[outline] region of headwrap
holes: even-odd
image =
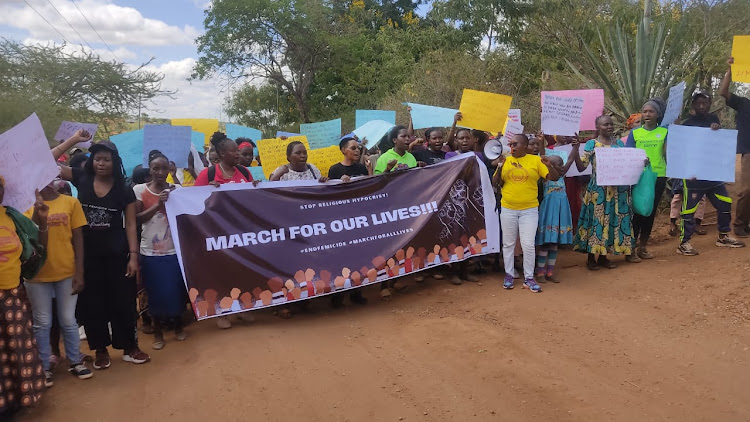
[[[631,114],[627,120],[626,124],[628,127],[632,126],[635,122],[642,119],[642,113],[633,113],[635,114]]]
[[[663,118],[666,106],[665,102],[660,98],[653,98],[646,101],[644,107],[648,105],[652,107],[656,110],[657,114],[657,120],[660,124]]]
[[[252,149],[253,145],[249,142],[243,142],[237,147],[240,149],[246,148],[247,147],[251,147]]]

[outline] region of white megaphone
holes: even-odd
[[[503,151],[503,147],[502,142],[498,139],[492,139],[485,143],[484,150],[484,154],[486,158],[492,161],[496,159],[502,155]]]

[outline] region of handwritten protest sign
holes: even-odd
[[[421,129],[433,127],[451,127],[453,123],[455,115],[459,110],[434,106],[406,102],[401,104],[412,107],[411,114],[414,129]]]
[[[127,132],[116,135],[110,137],[110,140],[117,146],[119,154],[121,158],[127,175],[132,176],[133,168],[143,163],[142,162],[144,130],[143,129]]]
[[[680,116],[683,108],[683,97],[686,85],[684,81],[670,88],[664,116],[662,120],[661,126],[665,126],[670,125],[676,121]]]
[[[355,126],[359,128],[360,127],[371,121],[377,121],[375,120],[390,122],[392,126],[396,124],[396,111],[378,110],[356,110],[355,115]]]
[[[238,138],[243,137],[251,139],[254,142],[262,139],[262,134],[260,130],[239,125],[228,123],[226,125],[226,134],[228,138],[235,140]]]
[[[459,110],[462,114],[461,126],[491,132],[502,132],[506,121],[512,100],[512,97],[504,95],[468,89],[464,89]]]
[[[171,161],[175,162],[177,168],[187,168],[187,157],[190,152],[192,133],[191,127],[187,126],[155,125],[145,125],[143,131],[143,138],[142,163],[144,167],[148,167],[148,160],[150,151],[157,150],[163,154]]]
[[[337,145],[324,148],[308,150],[308,161],[317,167],[320,171],[322,176],[327,177],[330,167],[342,161],[343,156]]]
[[[288,138],[297,136],[301,136],[301,134],[297,133],[287,132],[281,131],[277,131],[275,137],[277,138],[286,137]]]
[[[506,120],[505,125],[503,129],[503,134],[507,128],[508,122],[513,121],[517,123],[521,123],[521,110],[519,109],[510,109],[508,113],[508,116]]]
[[[635,148],[617,148],[597,147],[595,150],[597,169],[596,181],[599,186],[631,186],[637,184],[645,167],[646,154],[644,150]]]
[[[541,129],[546,134],[570,136],[575,135],[579,130],[584,101],[581,97],[560,97],[549,94],[544,94],[544,98],[542,102]]]
[[[517,134],[524,134],[524,127],[521,123],[510,120],[507,125],[505,131],[503,138],[502,136],[503,151],[506,156],[510,154],[510,150],[509,143],[512,138]]]
[[[732,79],[736,82],[750,83],[750,35],[743,35],[741,36],[734,36],[733,41],[732,56],[734,59],[734,63],[732,66]]]
[[[677,125],[671,125],[669,129],[669,138],[676,141],[667,143],[667,177],[681,179],[696,179],[722,182],[735,182],[735,174],[737,130],[713,130],[707,128]],[[706,146],[711,144],[711,152],[707,153]]]
[[[219,130],[219,121],[216,119],[199,119],[190,118],[186,119],[172,119],[170,123],[174,126],[190,126],[193,130],[204,134],[204,145],[208,145],[211,135]]]
[[[283,140],[278,138],[260,140],[256,143],[261,161],[264,175],[268,179],[273,171],[277,168],[282,165],[288,164],[286,153],[287,145],[292,142],[299,141],[303,143],[309,152],[311,150],[307,138],[302,136],[288,138]]]
[[[565,175],[565,177],[572,177],[586,175],[592,175],[593,166],[590,163],[587,167],[583,172],[579,172],[576,164],[573,164]],[[554,150],[556,151],[565,152],[569,156],[572,152],[572,145],[568,144],[569,145],[564,145],[556,146]],[[583,156],[584,152],[584,148],[582,144],[579,148],[579,156]]]
[[[601,89],[588,89],[586,90],[572,90],[550,91],[541,91],[541,98],[543,107],[545,93],[551,95],[558,97],[568,97],[583,98],[584,101],[582,115],[579,128],[580,131],[595,130],[595,118],[603,114],[604,106],[604,91]]]
[[[54,137],[54,140],[62,142],[73,136],[77,131],[82,129],[86,131],[91,135],[91,139],[93,140],[98,128],[98,124],[92,123],[82,123],[66,121],[63,121],[57,131]],[[91,145],[91,141],[87,141],[76,144],[76,147],[83,148],[87,148]]]
[[[368,147],[375,146],[379,141],[394,125],[389,122],[381,120],[374,120],[366,123],[362,126],[355,129],[353,133],[363,142],[366,138]]]
[[[300,124],[300,129],[301,135],[306,136],[310,144],[310,147],[314,149],[323,148],[333,145],[337,145],[341,136],[341,119],[340,118],[323,122],[304,124]]]
[[[35,189],[41,190],[51,182],[60,172],[51,153],[49,145],[39,118],[34,113],[17,125],[0,135],[0,175],[5,179],[2,205],[12,207],[22,212],[30,208],[35,203]]]

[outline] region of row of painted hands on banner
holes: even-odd
[[[393,257],[387,259],[379,256],[372,260],[372,267],[365,266],[356,272],[344,267],[336,277],[328,270],[316,271],[310,268],[297,271],[292,279],[283,280],[279,277],[272,277],[266,282],[268,289],[257,287],[250,292],[234,287],[230,292],[230,296],[219,299],[217,291],[213,289],[206,289],[202,294],[195,288],[189,289],[189,297],[198,318],[281,304],[340,291],[404,275],[431,267],[445,264],[451,261],[462,260],[470,256],[482,254],[487,248],[487,238],[485,229],[480,229],[475,236],[462,236],[460,245],[451,244],[447,247],[434,246],[430,253],[424,248],[416,248],[399,249]]]

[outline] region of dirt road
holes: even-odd
[[[250,421],[517,421],[521,420],[552,421],[738,421],[750,419],[750,325],[749,250],[723,250],[713,246],[715,228],[695,242],[702,254],[695,259],[675,255],[675,240],[652,248],[658,259],[638,265],[621,262],[620,268],[590,273],[583,265],[583,255],[566,252],[561,255],[563,283],[545,285],[541,295],[524,290],[502,291],[497,273],[482,277],[482,283],[457,286],[429,279],[388,303],[377,300],[377,288],[366,290],[371,303],[333,311],[325,300],[315,303],[311,312],[286,321],[261,312],[255,324],[236,323],[232,330],[219,331],[212,321],[191,325],[187,342],[169,341],[163,351],[150,351],[151,336],[141,336],[141,345],[152,354],[153,362],[140,366],[123,363],[116,352],[112,367],[82,382],[61,371],[41,405],[18,418],[24,421]]]

